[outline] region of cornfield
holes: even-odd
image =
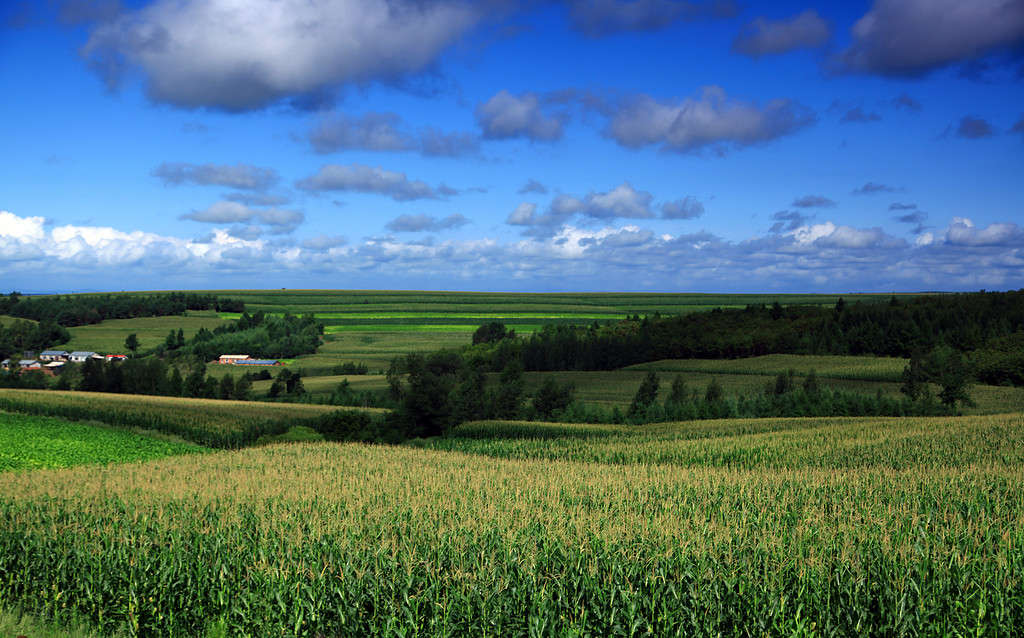
[[[81,420],[93,420],[117,426],[150,429],[181,437],[204,446],[220,448],[235,448],[254,443],[262,435],[279,435],[295,425],[309,424],[334,410],[327,406],[267,403],[103,393],[0,389],[0,410]],[[360,409],[367,412],[381,410]]]
[[[195,636],[216,627],[236,636],[508,636],[1019,635],[1024,627],[1024,476],[1021,415],[954,419],[864,419],[660,424],[648,430],[597,426],[485,424],[446,440],[447,450],[323,443],[284,445],[158,460],[142,464],[0,474],[0,601],[45,615],[74,615],[108,631],[124,628],[133,636]]]

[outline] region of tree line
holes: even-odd
[[[17,292],[12,292],[5,296],[0,296],[0,314],[38,321],[50,321],[62,326],[76,326],[94,324],[109,319],[123,319],[141,317],[180,315],[187,310],[214,310],[220,312],[243,312],[245,308],[244,301],[222,298],[209,294],[177,292],[142,295],[110,294],[24,296]]]
[[[776,354],[870,355],[904,357],[929,352],[941,347],[963,353],[979,380],[994,384],[1024,384],[1024,290],[1017,291],[930,295],[905,298],[892,297],[888,303],[846,303],[841,297],[832,309],[815,306],[750,305],[743,309],[719,309],[671,317],[651,316],[587,325],[548,325],[527,338],[508,337],[492,326],[481,330],[469,355],[492,371],[499,371],[514,358],[528,371],[611,370],[638,363],[677,358],[726,359]]]

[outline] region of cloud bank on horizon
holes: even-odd
[[[0,278],[10,287],[31,290],[273,286],[561,290],[828,291],[951,290],[1024,287],[1024,170],[1024,1],[874,0],[866,7],[807,2],[737,4],[728,0],[567,0],[551,3],[516,3],[505,0],[143,0],[122,4],[57,0],[47,4],[17,2],[2,10],[5,45],[0,50],[0,79],[11,93],[0,128],[11,149],[0,163]]]

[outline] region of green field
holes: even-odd
[[[448,439],[418,443],[440,449],[319,443],[282,445],[113,466],[0,474],[0,600],[42,617],[72,612],[109,631],[149,636],[200,636],[216,625],[236,636],[420,635],[729,636],[1018,635],[1024,626],[1024,425],[1019,415],[960,418],[739,420],[633,427],[487,423],[465,426]]]
[[[317,313],[418,313],[460,313],[478,316],[482,313],[503,313],[584,314],[589,313],[608,314],[676,314],[718,307],[744,307],[750,304],[770,304],[776,301],[784,304],[834,305],[840,295],[795,294],[791,295],[660,293],[522,293],[488,292],[319,290],[226,290],[222,291],[202,291],[244,301],[249,312],[260,310],[268,312]],[[847,302],[863,301],[887,301],[891,295],[867,294],[841,294]]]
[[[336,409],[329,406],[232,401],[102,393],[0,389],[0,410],[81,420],[92,420],[123,427],[135,427],[158,431],[211,447],[237,447],[254,443],[260,436],[281,434],[293,426],[307,424]],[[363,409],[370,412],[381,412],[373,409]]]
[[[97,324],[68,328],[72,339],[58,348],[67,351],[83,350],[107,354],[112,353],[128,354],[125,348],[125,340],[128,334],[136,333],[140,343],[140,352],[162,344],[171,330],[182,329],[185,337],[190,339],[202,328],[212,329],[226,322],[214,313],[189,312],[188,315],[105,320]]]
[[[553,377],[560,383],[572,383],[575,388],[575,398],[585,402],[610,408],[616,406],[624,409],[629,406],[646,374],[646,366],[632,366],[628,369],[609,371],[582,371],[528,372],[524,374],[526,394],[533,395],[547,377]],[[728,396],[761,394],[768,385],[774,385],[776,373],[756,373],[757,366],[753,365],[744,372],[718,373],[704,372],[674,372],[658,366],[660,386],[658,401],[667,399],[674,376],[680,374],[691,392],[703,393],[712,380],[716,380]],[[977,406],[964,408],[967,414],[990,414],[1024,410],[1024,387],[974,385],[969,392]],[[885,397],[901,398],[900,383],[893,381],[876,381],[857,378],[856,371],[848,377],[833,378],[819,375],[821,386],[874,396],[880,390]],[[705,361],[709,370],[726,363],[725,369],[742,366],[745,359],[723,361]],[[789,356],[782,371],[794,367],[809,371],[814,365],[800,366],[799,356]],[[843,357],[852,361],[849,370],[862,370],[856,361],[859,357]],[[491,385],[497,383],[498,374],[488,376]],[[799,374],[795,377],[797,384],[802,383],[805,375]],[[937,394],[940,387],[931,385],[932,394]],[[879,372],[883,377],[887,374],[883,367]],[[870,370],[870,363],[863,370]]]
[[[664,360],[628,366],[624,370],[652,370],[661,373],[687,372],[692,373],[775,375],[793,370],[802,377],[813,370],[820,377],[835,379],[881,381],[899,381],[908,360],[900,358],[861,356],[772,354],[764,356],[735,359],[710,360],[706,359],[688,359]]]
[[[185,442],[177,442],[95,424],[71,422],[58,418],[0,412],[0,471],[42,468],[57,468],[85,464],[130,462],[205,451],[202,447]]]

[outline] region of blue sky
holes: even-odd
[[[0,288],[34,291],[265,287],[497,290],[630,290],[720,292],[822,292],[1011,289],[1024,286],[1024,0],[880,0],[848,3],[609,0],[547,2],[383,0],[158,0],[147,2],[51,0],[5,3],[0,36],[0,140]]]

